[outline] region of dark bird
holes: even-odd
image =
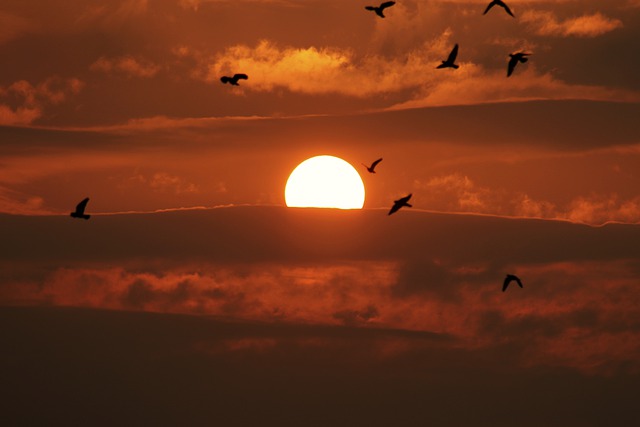
[[[368,10],[373,11],[380,17],[385,19],[385,15],[383,14],[383,10],[394,5],[395,5],[395,1],[388,1],[381,4],[377,7],[373,6],[366,6],[365,9]]]
[[[454,63],[456,59],[458,52],[458,44],[455,44],[454,48],[453,48],[448,57],[445,61],[441,61],[442,63],[435,68],[441,69],[444,68],[451,68],[458,69],[459,67],[460,66]]]
[[[493,6],[500,6],[504,8],[507,13],[513,17],[515,16],[513,14],[507,5],[501,0],[493,0],[487,7],[484,12],[483,15],[487,13]]]
[[[89,198],[87,197],[79,203],[78,204],[75,211],[70,213],[70,216],[74,218],[82,218],[86,220],[88,220],[91,216],[84,213],[86,208],[87,203],[89,202]]]
[[[223,83],[228,83],[232,85],[239,86],[238,81],[238,80],[242,79],[243,80],[247,80],[248,76],[245,74],[234,74],[234,76],[232,77],[225,76],[221,77],[222,84]]]
[[[404,197],[394,201],[394,205],[391,208],[388,214],[389,215],[390,215],[396,212],[401,208],[406,206],[407,207],[412,207],[412,205],[408,203],[408,202],[412,196],[411,192],[410,194]]]
[[[510,58],[508,65],[507,77],[511,76],[518,62],[525,63],[528,61],[527,55],[528,56],[532,54],[521,52],[519,52],[514,54],[509,54]]]
[[[512,281],[516,281],[517,284],[522,288],[523,288],[522,282],[521,281],[517,276],[509,274],[507,274],[504,280],[502,290],[504,292]]]
[[[375,168],[377,165],[379,163],[384,159],[380,158],[379,158],[370,165],[372,166],[368,166],[362,162],[363,166],[365,166],[369,173],[376,173],[375,170]]]

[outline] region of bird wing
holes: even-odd
[[[248,75],[241,73],[243,74],[234,74],[233,79],[237,81],[239,79],[247,80],[248,79]]]
[[[448,58],[446,62],[453,64],[457,56],[458,52],[458,44],[456,44],[450,53]]]
[[[377,165],[378,164],[384,159],[380,158],[378,159],[371,164],[371,169],[374,169]]]
[[[388,215],[390,215],[396,212],[400,209],[402,205],[396,201],[389,211]]]
[[[507,77],[509,77],[513,72],[516,65],[518,61],[517,56],[513,56],[509,61],[508,66],[508,70]]]
[[[507,13],[513,17],[515,17],[508,6],[503,2],[502,2],[501,6],[504,8]]]
[[[504,280],[502,290],[503,292],[506,291],[507,288],[511,280],[511,279],[508,275]]]
[[[88,197],[84,199],[76,206],[76,210],[75,212],[81,215],[85,213],[84,212],[86,208],[87,203],[89,202],[89,198]]]
[[[412,196],[412,194],[410,194],[406,196],[395,201],[394,202],[394,203],[399,205],[402,206],[406,204],[410,199]]]
[[[373,6],[365,6],[365,9],[371,11],[375,11],[376,8]]]
[[[224,77],[220,77],[222,78],[220,79],[222,83],[227,83],[227,82],[231,81],[231,78],[230,78],[226,76],[222,76]]]
[[[395,5],[395,1],[388,1],[383,3],[379,6],[381,10],[392,6]]]
[[[515,280],[520,287],[523,288],[523,285],[521,281],[518,277],[515,277]]]
[[[496,4],[493,2],[491,2],[487,7],[484,12],[483,15],[487,14],[487,12]]]

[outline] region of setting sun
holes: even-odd
[[[365,192],[363,181],[354,167],[344,160],[333,156],[323,155],[308,159],[298,165],[290,175],[285,188],[285,199],[287,207],[306,207],[352,209],[360,209],[364,206]]]

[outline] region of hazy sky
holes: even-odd
[[[2,399],[3,411],[16,423],[66,422],[71,424],[370,425],[550,426],[631,425],[640,422],[632,395],[640,384],[640,78],[640,1],[509,0],[515,19],[496,6],[483,17],[488,0],[400,0],[380,18],[365,9],[369,0],[66,0],[34,1],[2,0],[0,14],[0,318],[2,384],[10,399]],[[296,210],[284,207],[284,186],[291,171],[304,159],[324,154],[339,156],[359,169],[367,191],[364,211]],[[67,213],[87,195],[91,221],[71,220]],[[410,193],[414,208],[386,216],[393,200]],[[506,273],[519,274],[526,287],[499,292]],[[435,69],[457,43],[459,69]],[[532,53],[507,79],[508,53]],[[237,87],[222,84],[219,77],[241,72],[250,76]],[[360,165],[384,157],[373,176]]]

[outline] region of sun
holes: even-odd
[[[288,207],[305,207],[351,209],[362,209],[365,198],[365,189],[362,179],[354,167],[346,161],[334,156],[323,155],[310,158],[299,164],[289,176],[285,189],[285,202]]]

